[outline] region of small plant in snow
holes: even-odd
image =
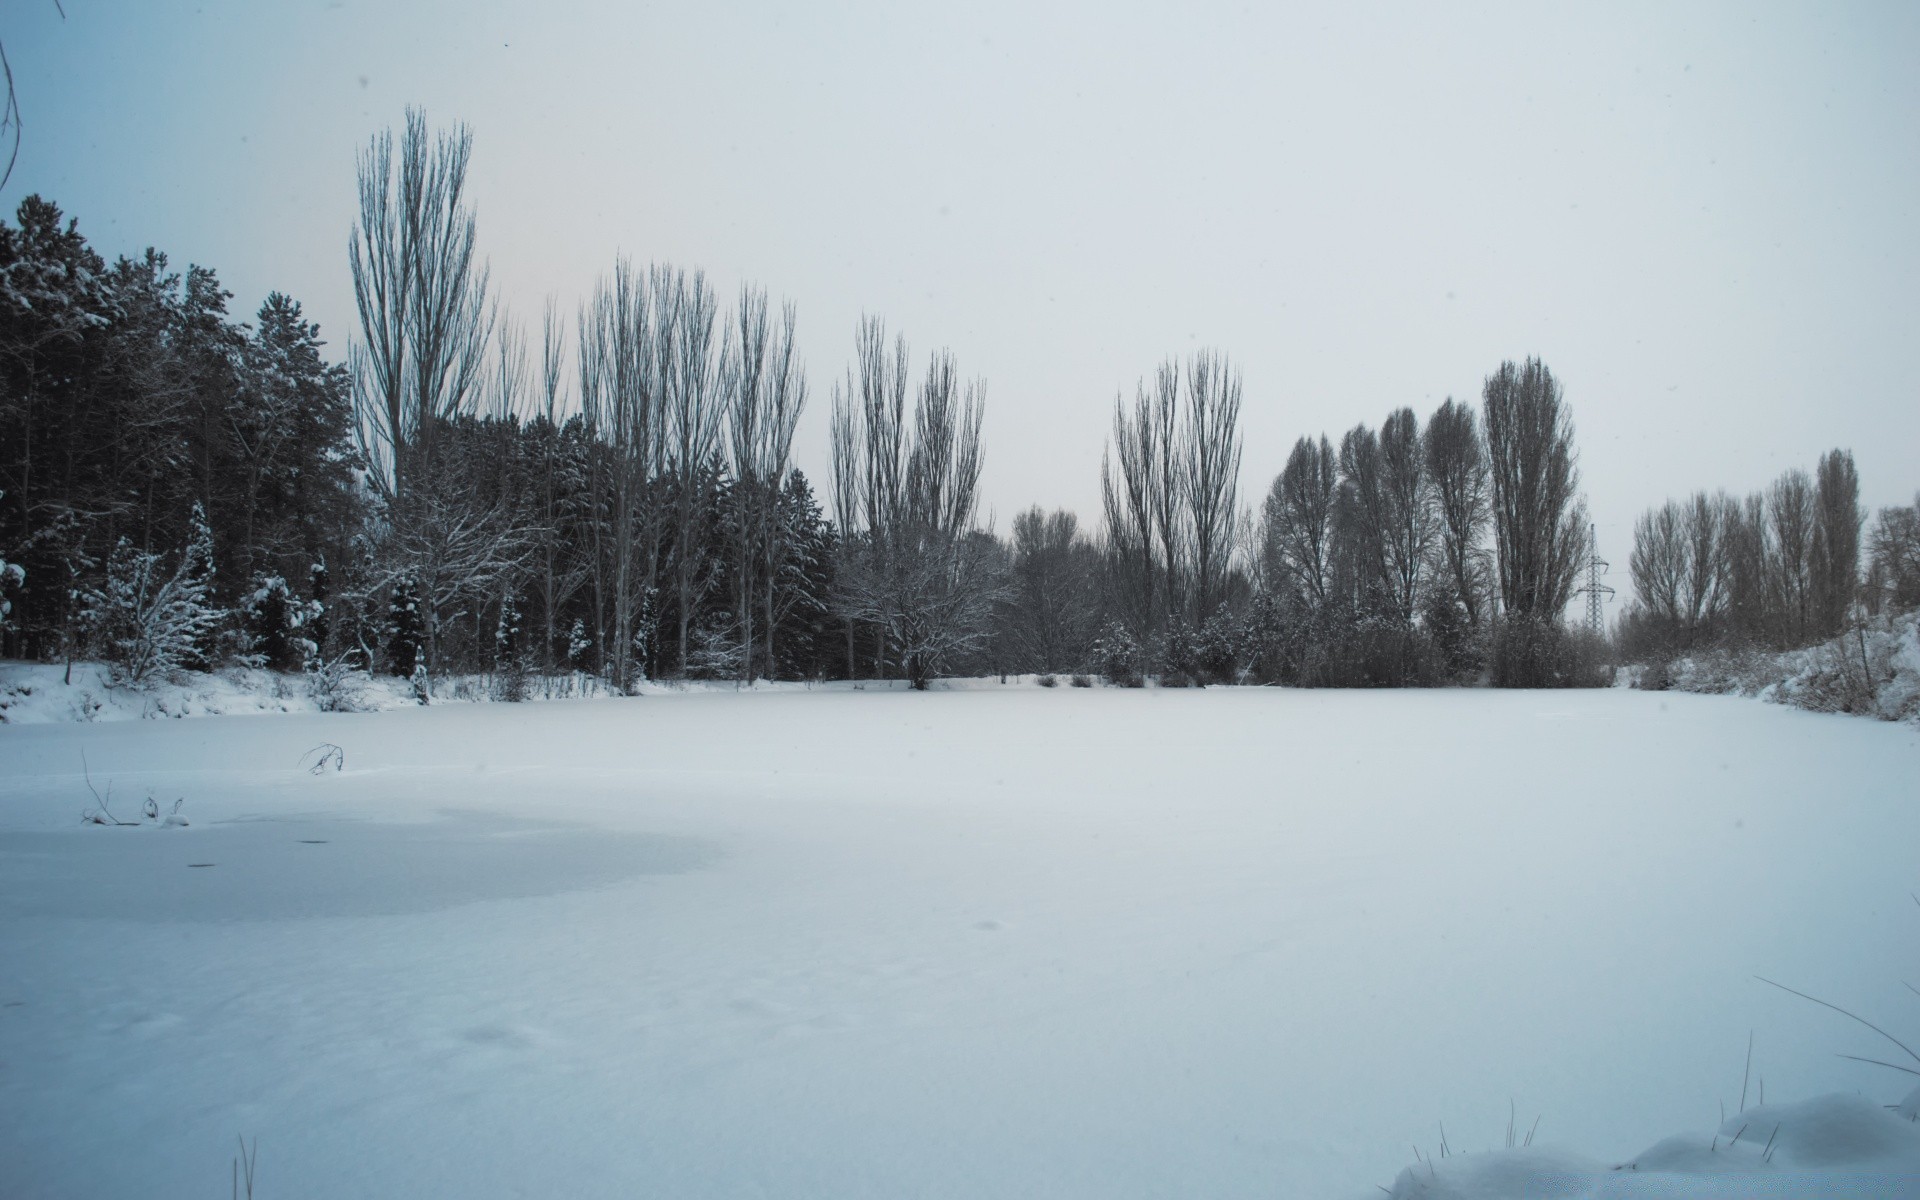
[[[301,759],[301,764],[306,767],[310,774],[318,776],[331,770],[337,773],[344,769],[344,749],[333,743],[322,743],[307,752]]]
[[[136,549],[128,538],[122,538],[109,558],[103,585],[81,594],[82,623],[95,638],[117,681],[137,687],[161,680],[201,661],[201,647],[224,614],[208,602],[207,579],[194,569],[191,555],[171,572],[166,571],[162,555]]]
[[[359,712],[367,676],[352,665],[348,655],[342,654],[330,660],[314,659],[309,663],[305,678],[309,697],[321,712]]]

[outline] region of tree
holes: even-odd
[[[724,368],[728,441],[738,512],[736,524],[736,605],[746,651],[741,660],[742,677],[750,680],[754,669],[755,609],[762,611],[766,671],[775,671],[774,620],[775,584],[786,547],[773,524],[789,466],[793,434],[806,399],[806,382],[794,357],[794,307],[785,305],[778,326],[770,326],[765,291],[743,286],[729,357]]]
[[[1295,444],[1281,473],[1276,477],[1263,507],[1263,555],[1267,560],[1266,577],[1275,592],[1290,592],[1314,609],[1326,603],[1331,585],[1331,522],[1339,480],[1337,456],[1325,436],[1317,440],[1302,437]]]
[[[1859,586],[1860,558],[1860,534],[1864,518],[1858,503],[1858,477],[1851,452],[1835,448],[1820,459],[1816,469],[1815,498],[1816,520],[1812,559],[1814,641],[1831,638],[1842,632]]]
[[[1192,590],[1190,617],[1196,622],[1210,618],[1223,596],[1235,540],[1242,447],[1238,424],[1241,401],[1241,377],[1224,356],[1203,350],[1190,359],[1186,374],[1187,386],[1180,496],[1188,514],[1184,523],[1191,536]]]
[[[391,131],[376,135],[359,159],[360,214],[348,246],[362,338],[353,348],[354,407],[371,485],[384,506],[386,583],[410,580],[425,621],[425,657],[430,668],[437,658],[442,615],[457,603],[483,604],[529,556],[528,533],[508,510],[484,500],[473,472],[464,469],[451,445],[461,421],[478,416],[495,318],[486,266],[476,257],[475,218],[464,191],[472,139],[465,125],[431,136],[423,112],[409,108],[397,151]]]
[[[354,347],[354,397],[374,489],[392,505],[404,507],[419,473],[430,469],[441,427],[474,409],[493,323],[487,268],[476,259],[476,222],[464,192],[473,136],[465,124],[431,136],[424,112],[409,108],[397,153],[391,130],[376,135],[359,158],[359,217],[348,248],[363,341]]]
[[[1571,417],[1559,384],[1540,360],[1531,357],[1519,366],[1507,361],[1485,382],[1483,397],[1501,604],[1512,620],[1556,623],[1572,594],[1588,541],[1584,504],[1577,498],[1578,478]]]
[[[836,482],[846,480],[857,494],[862,527],[846,531],[840,599],[846,617],[874,624],[899,659],[913,687],[921,690],[955,657],[984,644],[1001,590],[992,538],[975,529],[984,401],[982,381],[960,385],[952,355],[935,353],[917,392],[911,427],[903,420],[905,341],[899,338],[889,354],[882,324],[871,318],[863,321],[858,342],[858,386],[850,377],[846,394],[836,389],[833,444]]]
[[[663,519],[655,495],[666,457],[665,374],[669,370],[676,306],[669,276],[657,270],[642,278],[627,260],[620,259],[610,278],[601,280],[579,323],[579,389],[586,430],[606,451],[594,456],[589,490],[596,498],[596,518],[588,527],[595,544],[596,612],[604,622],[599,640],[612,683],[624,691],[632,686],[636,639],[650,644],[652,630],[636,627],[647,600],[655,590]]]
[[[1920,606],[1920,494],[1912,506],[1883,508],[1879,511],[1871,540],[1871,586],[1868,592],[1874,604],[1902,610]]]
[[[1636,521],[1629,571],[1636,590],[1638,617],[1652,623],[1652,632],[1668,650],[1685,650],[1715,634],[1724,617],[1729,601],[1727,538],[1729,511],[1738,512],[1729,497],[1699,492],[1685,502],[1669,501],[1657,509],[1650,509]]]
[[[1097,615],[1098,552],[1079,533],[1077,516],[1064,509],[1048,514],[1036,506],[1016,516],[1012,525],[1012,550],[1007,600],[1002,619],[1010,659],[1016,671],[1052,673],[1082,669],[1086,665]]]
[[[1473,410],[1449,397],[1429,419],[1423,438],[1427,475],[1432,489],[1437,527],[1437,551],[1441,571],[1452,597],[1465,614],[1468,627],[1480,627],[1488,581],[1482,544],[1489,512],[1489,484],[1485,449]]]
[[[1179,362],[1171,358],[1159,365],[1150,388],[1146,379],[1139,380],[1131,413],[1116,397],[1113,433],[1102,468],[1103,496],[1112,573],[1131,618],[1143,632],[1164,634],[1176,622],[1199,623],[1225,595],[1240,516],[1237,489],[1242,447],[1238,423],[1242,392],[1240,375],[1218,351],[1199,351],[1188,361],[1184,379]]]

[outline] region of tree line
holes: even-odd
[[[1842,634],[1856,615],[1920,607],[1920,503],[1882,509],[1864,546],[1858,475],[1851,452],[1837,448],[1820,457],[1812,474],[1798,467],[1785,472],[1767,488],[1744,497],[1704,491],[1648,509],[1636,520],[1630,568],[1636,599],[1620,622],[1622,650],[1635,658],[1661,660],[1709,647],[1798,648]]]
[[[1405,407],[1339,436],[1301,437],[1258,505],[1241,500],[1241,373],[1215,350],[1166,361],[1115,403],[1103,467],[1100,529],[1065,511],[1021,511],[1002,536],[980,514],[986,388],[943,349],[920,358],[877,317],[861,321],[846,374],[829,387],[831,461],[824,500],[792,460],[793,432],[809,400],[793,310],[751,284],[723,298],[699,271],[617,260],[570,314],[550,300],[531,324],[507,308],[490,281],[466,184],[472,136],[410,112],[402,129],[372,138],[358,160],[358,214],[348,248],[358,319],[345,364],[335,361],[295,300],[274,293],[249,322],[236,322],[212,270],[173,271],[159,251],[107,265],[51,203],[29,197],[0,245],[0,636],[10,657],[107,657],[129,679],[236,661],[315,673],[362,669],[413,677],[424,699],[435,675],[486,673],[510,697],[534,677],[586,673],[621,691],[653,678],[902,678],[920,687],[941,674],[1039,673],[1173,684],[1254,681],[1316,686],[1593,683],[1603,651],[1561,621],[1591,550],[1569,405],[1541,361],[1504,362],[1486,378],[1478,407],[1449,399],[1423,421]],[[1647,556],[1646,576],[1681,580],[1635,608],[1633,631],[1741,620],[1787,639],[1830,624],[1847,558],[1835,556],[1827,494],[1852,478],[1849,459],[1780,501],[1711,502],[1712,596],[1682,595],[1687,537]],[[1808,574],[1784,585],[1779,563],[1806,561]],[[1680,508],[1649,528],[1692,529]]]

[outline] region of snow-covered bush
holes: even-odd
[[[685,672],[689,678],[708,680],[738,679],[746,659],[746,648],[734,635],[730,625],[730,614],[721,613],[716,620],[704,623],[690,631]]]
[[[1808,648],[1777,653],[1748,648],[1715,648],[1644,669],[1640,686],[1648,689],[1664,681],[1675,689],[1697,693],[1749,695],[1814,711],[1867,715],[1890,721],[1920,720],[1920,610],[1869,618],[1836,639]]]
[[[202,661],[203,647],[224,614],[208,602],[206,577],[192,568],[197,565],[190,555],[170,574],[165,571],[162,555],[136,549],[128,538],[122,538],[109,558],[104,582],[81,597],[82,623],[120,683],[143,687]]]
[[[12,595],[25,584],[25,569],[18,564],[9,562],[4,556],[0,554],[0,631],[5,631],[12,606]],[[0,489],[0,499],[4,499],[6,492]]]
[[[348,656],[342,655],[329,660],[315,659],[310,662],[306,675],[307,693],[319,710],[325,712],[354,712],[362,710],[365,687],[369,681],[366,673],[351,665]]]
[[[1124,624],[1113,622],[1106,627],[1096,641],[1094,652],[1096,669],[1109,683],[1124,687],[1139,687],[1143,684],[1144,657],[1138,643]]]
[[[25,571],[20,565],[6,561],[5,557],[0,557],[0,630],[5,630],[12,607],[12,593],[25,584]]]

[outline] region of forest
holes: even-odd
[[[1249,681],[1307,686],[1595,686],[1623,656],[1644,662],[1711,645],[1800,646],[1833,636],[1860,614],[1920,604],[1920,502],[1864,516],[1851,454],[1839,449],[1744,500],[1707,491],[1652,507],[1637,523],[1630,567],[1635,596],[1610,633],[1566,621],[1592,553],[1571,409],[1552,370],[1536,359],[1494,365],[1476,405],[1450,399],[1424,417],[1405,407],[1340,434],[1301,436],[1263,496],[1240,495],[1242,377],[1223,352],[1169,358],[1115,403],[1103,461],[1099,521],[1031,507],[997,532],[981,516],[986,389],[945,350],[919,356],[877,316],[860,323],[847,372],[829,384],[831,471],[812,480],[793,463],[794,428],[813,394],[797,348],[797,312],[754,285],[722,297],[699,270],[618,260],[571,313],[551,299],[533,323],[508,309],[489,279],[465,182],[473,136],[413,114],[364,148],[349,257],[359,317],[340,356],[292,298],[275,292],[245,321],[211,268],[176,270],[160,250],[107,263],[51,201],[28,196],[0,235],[0,652],[19,659],[105,659],[128,684],[235,663],[309,674],[322,691],[357,670],[409,677],[424,701],[438,676],[485,675],[502,699],[562,676],[628,692],[645,679],[908,679],[1015,673],[1173,687]]]

